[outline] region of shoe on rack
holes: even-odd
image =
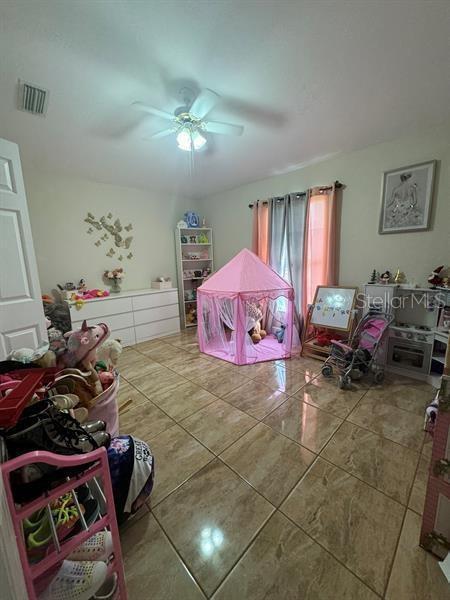
[[[113,600],[116,596],[117,591],[118,587],[118,578],[116,573],[112,573],[112,575],[108,577],[99,589],[93,596],[93,600]]]
[[[92,536],[67,556],[68,560],[79,561],[87,561],[92,560],[97,561],[99,560],[106,561],[112,553],[113,547],[112,535],[110,531],[100,531]]]
[[[102,420],[94,420],[96,421],[91,421],[82,423],[82,428],[87,432],[91,434],[97,432],[106,430],[106,422]]]
[[[56,508],[52,508],[52,516],[58,538],[58,540],[63,540],[69,535],[79,520],[80,515],[76,506],[72,503],[73,501],[71,494],[68,494],[60,505]],[[53,549],[53,540],[52,531],[48,515],[48,511],[45,511],[40,526],[27,536],[27,548],[29,557],[36,560],[40,558],[49,550]],[[81,512],[84,513],[84,507],[80,504]]]
[[[108,568],[105,562],[99,561],[78,561],[64,560],[60,569],[45,591],[40,595],[39,600],[88,600],[95,595],[105,581]]]
[[[67,394],[57,394],[51,397],[51,400],[56,407],[60,410],[67,410],[75,408],[79,402],[79,398],[74,394],[69,393]]]
[[[99,447],[93,436],[84,431],[78,423],[68,415],[61,413],[65,418],[65,422],[60,418],[49,417],[45,418],[37,417],[33,419],[29,418],[18,423],[18,425],[6,432],[6,440],[8,448],[15,456],[31,451],[40,450],[46,450],[57,454],[68,455],[87,453]]]

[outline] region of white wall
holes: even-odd
[[[77,282],[82,276],[86,279],[89,287],[106,287],[101,278],[105,269],[123,265],[126,274],[123,283],[123,290],[148,288],[152,279],[159,275],[169,275],[176,286],[174,231],[176,223],[189,206],[185,206],[183,200],[144,190],[121,187],[29,169],[25,163],[23,169],[34,243],[42,292],[48,292],[58,283],[69,281]],[[89,226],[83,221],[88,211],[99,217],[110,212],[124,225],[131,221],[133,227],[132,260],[117,261],[118,252],[113,259],[105,255],[111,246],[118,250],[110,241],[104,242],[99,249],[93,243],[100,237],[94,233],[90,236],[86,232]]]
[[[438,264],[450,264],[450,125],[346,154],[282,175],[275,176],[200,200],[198,208],[203,212],[214,229],[214,249],[217,268],[223,265],[243,247],[251,247],[251,212],[247,205],[255,200],[303,190],[316,185],[326,185],[338,179],[344,183],[341,222],[340,251],[340,283],[344,285],[359,285],[367,281],[372,269],[393,271],[399,268],[420,283],[425,283],[429,272]],[[382,175],[383,171],[425,161],[436,158],[439,162],[431,230],[424,232],[378,235]]]

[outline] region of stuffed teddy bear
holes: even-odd
[[[190,323],[189,324],[197,322],[196,321],[196,309],[194,308],[190,308],[186,314],[186,323]]]
[[[259,304],[253,303],[247,303],[247,313],[248,317],[252,320],[254,324],[252,328],[248,332],[251,337],[254,344],[256,344],[266,337],[267,334],[265,330],[261,328],[261,322],[263,315]]]

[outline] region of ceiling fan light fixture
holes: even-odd
[[[191,129],[187,127],[183,127],[177,134],[177,140],[178,148],[185,151],[200,150],[206,143],[206,138],[200,134],[197,130],[191,131]]]

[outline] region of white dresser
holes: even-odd
[[[110,327],[112,338],[121,340],[123,346],[127,346],[144,341],[178,332],[180,328],[178,293],[176,287],[171,289],[157,290],[151,289],[122,292],[103,298],[87,300],[81,308],[77,309],[74,303],[70,303],[73,330],[79,328],[85,318],[89,324],[104,322]]]

